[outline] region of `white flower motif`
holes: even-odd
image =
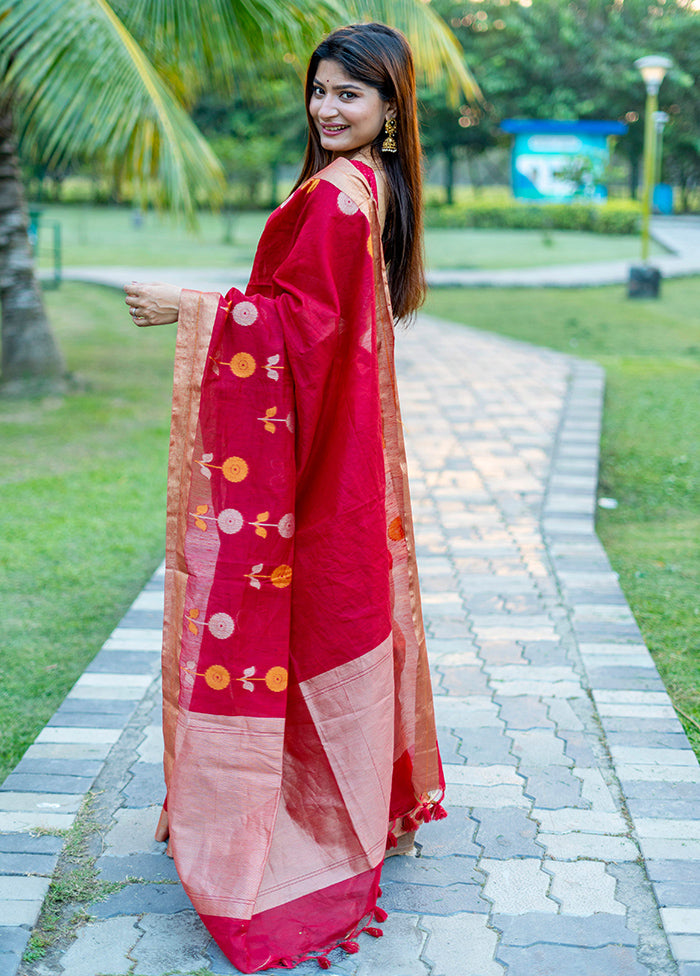
[[[235,305],[232,311],[233,318],[236,323],[243,326],[249,326],[253,324],[258,317],[258,311],[255,305],[251,302],[247,301],[243,301]]]
[[[241,513],[234,509],[226,509],[221,511],[217,519],[218,525],[222,532],[229,534],[234,534],[241,530],[244,523],[243,517]]]
[[[202,456],[201,462],[198,462],[200,467],[200,471],[203,476],[209,480],[211,480],[211,470],[207,466],[213,459],[213,454],[207,453]]]
[[[225,639],[231,636],[234,630],[234,623],[231,617],[225,613],[216,613],[210,619],[208,624],[211,635],[219,639]]]
[[[278,530],[281,537],[287,539],[293,536],[295,528],[295,519],[293,514],[289,513],[281,518],[278,524]]]
[[[339,210],[346,215],[351,215],[357,212],[359,208],[357,204],[345,193],[341,191],[338,196],[337,203]]]
[[[275,381],[279,380],[279,371],[278,373],[280,356],[281,355],[277,354],[269,357],[266,364],[267,377]]]
[[[285,422],[288,430],[293,434],[295,430],[295,420],[294,416],[291,412],[287,417]]]
[[[250,574],[247,574],[251,586],[256,589],[261,589],[261,584],[258,578],[257,579],[257,574],[261,573],[263,569],[263,563],[255,565],[251,569]]]

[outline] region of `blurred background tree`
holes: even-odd
[[[540,119],[616,119],[628,123],[628,133],[619,139],[617,149],[629,162],[629,194],[636,195],[643,138],[644,85],[633,62],[642,55],[653,53],[670,55],[675,65],[660,89],[660,107],[671,116],[664,132],[664,167],[681,191],[682,207],[688,206],[688,190],[699,183],[700,168],[700,87],[694,82],[700,74],[700,13],[689,0],[573,0],[564,4],[561,0],[433,0],[432,5],[453,29],[484,94],[488,107],[478,125],[492,139],[501,120],[508,117]],[[455,118],[451,126],[454,148],[462,145],[464,137]],[[466,130],[478,145],[477,131]]]

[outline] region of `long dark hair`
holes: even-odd
[[[388,186],[387,212],[382,239],[393,312],[398,317],[411,316],[422,304],[425,297],[425,279],[422,232],[422,179],[414,65],[411,49],[404,35],[380,22],[347,26],[334,31],[312,53],[307,71],[305,93],[309,133],[305,157],[297,187],[331,162],[332,153],[322,147],[318,132],[308,111],[318,64],[322,59],[337,62],[351,78],[375,88],[384,101],[395,100],[397,113],[396,152],[381,154]],[[384,133],[380,132],[374,143],[374,151],[380,156]]]

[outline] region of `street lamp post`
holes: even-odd
[[[654,121],[656,137],[655,144],[655,165],[654,186],[658,185],[661,181],[662,165],[662,156],[663,134],[665,126],[669,120],[669,115],[665,112],[657,110],[654,114]],[[652,194],[652,203],[653,201],[653,192]]]
[[[650,225],[653,185],[656,167],[655,162],[657,139],[655,115],[658,109],[658,91],[666,73],[672,65],[671,59],[663,56],[650,55],[636,60],[634,64],[641,74],[645,84],[647,93],[645,111],[643,185],[642,212],[642,260],[646,265],[649,255]]]

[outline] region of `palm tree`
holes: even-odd
[[[142,200],[193,217],[198,203],[217,204],[222,199],[223,175],[218,161],[187,113],[199,93],[214,85],[234,90],[252,79],[261,50],[297,53],[302,61],[319,34],[333,24],[363,19],[383,20],[404,30],[417,51],[418,68],[428,83],[443,79],[456,99],[461,92],[471,99],[478,92],[458,44],[442,20],[420,0],[127,0],[0,0],[0,300],[2,315],[2,380],[5,387],[23,389],[64,382],[65,365],[45,315],[29,247],[26,208],[15,152],[16,130],[35,160],[55,165],[76,154],[97,160],[119,178],[130,178],[139,186]]]

